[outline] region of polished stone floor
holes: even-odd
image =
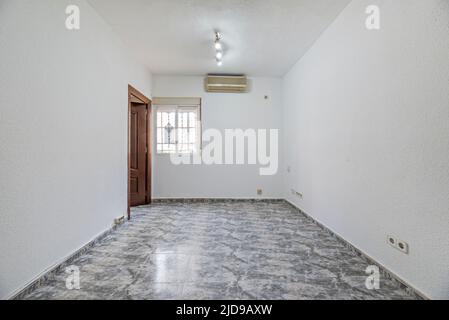
[[[109,235],[72,263],[80,269],[80,290],[69,290],[65,287],[67,274],[63,270],[49,279],[44,285],[27,295],[24,299],[412,299],[395,281],[380,278],[380,290],[369,290],[365,287],[366,269],[370,263],[349,249],[285,202],[241,202],[192,203],[166,203],[133,209],[133,219]]]

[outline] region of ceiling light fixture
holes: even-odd
[[[223,62],[222,60],[223,58],[223,46],[221,42],[222,36],[220,32],[216,31],[215,34],[215,39],[214,46],[216,50],[216,56],[215,54],[216,61],[218,66],[222,66]]]

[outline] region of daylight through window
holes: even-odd
[[[200,106],[158,106],[157,111],[157,153],[196,153],[199,151],[200,139]]]

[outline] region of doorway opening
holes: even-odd
[[[128,87],[128,221],[131,217],[131,207],[150,204],[151,202],[151,163],[152,155],[151,140],[152,120],[151,100],[130,85]]]

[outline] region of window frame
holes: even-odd
[[[202,111],[201,104],[197,105],[181,104],[177,105],[171,104],[165,105],[155,105],[156,112],[155,121],[155,135],[156,139],[155,144],[156,148],[155,153],[158,155],[185,154],[194,155],[201,154],[202,150]],[[184,152],[179,150],[178,135],[179,126],[178,121],[179,121],[178,114],[183,110],[195,111],[196,115],[196,122],[195,127],[196,133],[195,135],[196,139],[195,143],[196,147],[196,151]],[[176,140],[174,144],[175,146],[175,151],[160,151],[159,148],[160,143],[158,142],[159,134],[159,129],[164,129],[163,127],[159,127],[158,118],[159,112],[165,112],[175,112],[175,121],[174,125],[175,137]],[[190,127],[186,128],[189,129]]]

